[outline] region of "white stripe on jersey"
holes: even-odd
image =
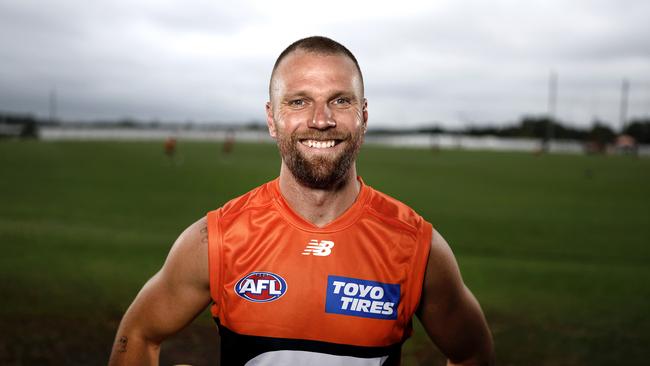
[[[388,356],[369,358],[362,358],[347,356],[341,356],[315,352],[287,350],[280,350],[263,353],[248,361],[245,366],[265,366],[288,365],[292,364],[297,365],[324,366],[380,366],[387,360]]]

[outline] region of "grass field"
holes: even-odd
[[[480,300],[494,334],[499,365],[583,365],[644,364],[650,356],[650,266],[650,160],[625,157],[555,155],[547,156],[509,153],[392,149],[366,146],[357,165],[366,183],[413,206],[447,238],[456,254],[466,283]],[[226,201],[276,176],[280,162],[274,146],[238,144],[233,153],[224,157],[217,143],[180,143],[176,164],[163,155],[161,143],[75,142],[4,142],[0,142],[0,291],[3,300],[0,309],[0,365],[47,364],[86,365],[105,364],[119,318],[144,282],[159,268],[176,236],[189,224]],[[187,362],[216,365],[201,359],[217,353],[215,331],[207,314],[199,318],[192,327],[163,348],[163,364]],[[419,328],[405,347],[404,358],[406,366],[441,360]]]

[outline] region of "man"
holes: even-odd
[[[401,345],[411,333],[411,318],[416,313],[431,339],[449,359],[449,365],[488,365],[493,363],[492,337],[477,301],[463,283],[455,260],[445,240],[422,218],[405,205],[368,187],[356,174],[355,161],[366,130],[368,115],[361,71],[354,56],[345,47],[325,37],[312,37],[296,41],[279,56],[272,73],[266,113],[269,132],[277,142],[282,159],[279,178],[255,189],[203,217],[179,236],[161,270],[146,284],[127,311],[118,330],[110,365],[157,365],[160,342],[186,326],[209,304],[221,334],[222,365],[399,365]]]

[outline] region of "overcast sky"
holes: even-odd
[[[629,117],[650,117],[650,0],[586,1],[557,0],[529,1],[500,0],[482,1],[323,1],[318,7],[307,2],[273,1],[188,1],[78,0],[62,1],[0,0],[0,111],[33,113],[44,117],[49,114],[48,95],[56,89],[58,117],[77,120],[132,117],[146,120],[251,122],[263,120],[270,71],[277,55],[291,42],[309,35],[326,35],[344,44],[358,57],[365,78],[371,126],[414,126],[437,122],[447,127],[513,123],[526,114],[539,115],[548,112],[548,82],[552,69],[558,74],[557,117],[578,126],[589,126],[595,117],[618,127],[622,79],[627,78],[630,84]]]

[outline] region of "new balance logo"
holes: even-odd
[[[325,256],[329,256],[331,254],[333,246],[334,246],[334,242],[325,240],[320,241],[313,239],[307,245],[302,254],[303,255]]]

